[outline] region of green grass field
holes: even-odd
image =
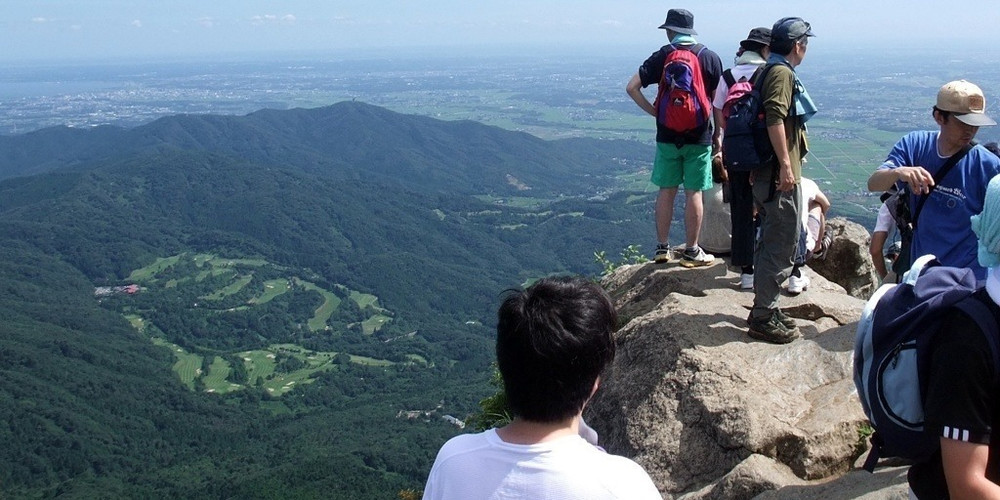
[[[228,361],[218,356],[216,356],[209,368],[209,372],[202,377],[206,392],[224,393],[242,389],[244,386],[232,383],[226,380],[232,369]]]
[[[256,350],[243,352],[236,354],[239,358],[243,359],[246,366],[250,383],[255,383],[258,378],[265,379],[274,372],[275,364],[275,355],[272,351]]]
[[[355,302],[359,307],[363,309],[368,306],[379,308],[378,303],[378,297],[374,295],[370,294],[363,293],[352,290],[349,295],[349,298]]]
[[[308,327],[311,331],[317,331],[324,330],[328,328],[327,322],[334,312],[340,305],[341,299],[332,292],[319,287],[313,283],[302,281],[298,281],[305,289],[316,291],[324,298],[324,303],[319,306],[316,310],[313,317],[309,319],[307,323]]]
[[[130,281],[150,281],[158,273],[167,268],[177,263],[183,254],[169,257],[158,258],[151,264],[142,268],[132,271],[127,279]]]
[[[202,372],[203,356],[192,353],[166,340],[166,335],[144,319],[140,314],[128,313],[124,317],[138,331],[147,335],[154,344],[170,350],[176,357],[172,369],[183,384],[192,390],[201,385],[206,392],[225,393],[256,386],[259,380],[264,390],[278,397],[299,385],[311,382],[313,374],[319,371],[339,369],[333,361],[338,352],[312,352],[293,344],[277,344],[265,349],[235,353],[247,370],[247,382],[244,386],[225,380],[233,368],[222,355],[216,356],[206,372]],[[209,254],[181,255],[159,258],[153,263],[130,273],[130,279],[152,283],[164,287],[183,287],[187,283],[203,280],[209,276],[232,275],[232,283],[200,298],[207,300],[220,300],[239,292],[252,282],[255,270],[247,268],[270,266],[266,261],[250,259],[225,259]],[[307,323],[311,331],[328,330],[328,321],[343,301],[339,296],[312,283],[291,277],[272,279],[264,283],[264,292],[235,309],[243,309],[266,303],[289,291],[293,282],[318,293],[325,299]],[[377,296],[352,290],[337,284],[362,310],[375,312],[361,324],[363,332],[371,335],[392,319],[392,312],[380,307]],[[193,274],[156,283],[157,275],[172,266],[186,262]],[[276,362],[279,354],[297,357],[304,366],[289,373],[278,372]],[[368,366],[387,367],[396,364],[386,360],[348,354],[350,362]],[[410,363],[427,366],[426,359],[412,354]],[[278,404],[271,411],[280,413],[289,411],[286,406]]]
[[[373,334],[381,328],[392,319],[390,317],[377,314],[368,318],[361,323],[363,332],[364,334],[369,335]]]
[[[198,355],[187,352],[177,345],[170,343],[159,337],[151,337],[151,341],[156,345],[170,349],[177,359],[172,368],[183,384],[191,390],[195,388],[195,379],[201,376],[202,357]]]
[[[236,280],[232,283],[213,293],[200,298],[207,300],[221,300],[228,296],[238,293],[241,290],[252,281],[253,277],[252,275],[243,275],[239,276],[236,276]]]
[[[264,282],[264,288],[265,290],[263,294],[250,300],[250,304],[264,304],[272,300],[276,297],[287,292],[290,288],[289,280],[285,279],[275,279]]]

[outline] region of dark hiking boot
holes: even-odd
[[[767,320],[750,318],[748,334],[752,338],[776,344],[786,344],[795,340],[801,336],[798,328],[788,328],[779,320],[777,314],[772,314]]]
[[[782,325],[789,329],[796,329],[797,325],[794,319],[784,313],[779,309],[775,309],[774,315]]]

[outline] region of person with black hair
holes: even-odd
[[[905,271],[913,260],[925,254],[933,254],[945,266],[972,268],[978,279],[986,279],[986,269],[977,262],[977,243],[969,222],[969,217],[982,211],[987,186],[990,180],[1000,172],[1000,158],[973,142],[979,127],[996,125],[995,121],[985,114],[986,103],[983,91],[976,85],[963,79],[944,84],[939,90],[932,114],[939,131],[916,131],[908,133],[897,142],[886,159],[871,175],[868,181],[869,191],[888,191],[893,185],[908,192],[908,205],[912,217],[913,233],[911,247],[902,249],[900,260],[907,259],[900,269]]]
[[[578,277],[544,278],[525,290],[512,292],[503,301],[498,312],[496,355],[509,407],[514,417],[510,424],[480,433],[460,435],[446,442],[435,459],[424,492],[423,499],[552,498],[609,499],[661,499],[658,490],[642,467],[627,458],[609,454],[581,436],[581,431],[588,429],[582,421],[583,409],[598,388],[602,372],[614,360],[615,346],[613,334],[617,326],[617,313],[609,297],[597,283]]]

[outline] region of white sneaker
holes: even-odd
[[[695,267],[706,266],[714,263],[715,259],[714,255],[706,253],[701,247],[697,247],[697,250],[693,252],[689,252],[688,250],[684,250],[681,255],[681,265],[685,267]]]
[[[792,295],[797,295],[806,290],[810,284],[810,278],[805,275],[800,276],[802,277],[789,276],[787,292]]]
[[[752,290],[754,287],[754,275],[750,274],[742,273],[740,279],[740,289],[745,290]]]

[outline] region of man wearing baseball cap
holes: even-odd
[[[939,89],[932,115],[939,127],[939,131],[917,131],[909,133],[897,142],[886,160],[869,178],[868,187],[870,191],[886,191],[894,185],[909,192],[909,209],[912,215],[913,237],[909,250],[910,262],[925,254],[934,254],[944,265],[971,268],[979,279],[985,279],[987,270],[978,263],[976,238],[972,231],[969,218],[983,210],[987,185],[992,177],[1000,173],[1000,160],[982,146],[972,144],[979,127],[996,125],[995,121],[985,114],[986,102],[982,90],[976,85],[962,79],[947,83]],[[908,268],[909,262],[904,262],[901,270]]]
[[[807,153],[806,122],[818,111],[795,70],[805,59],[810,38],[814,36],[809,23],[798,17],[784,17],[772,25],[768,62],[754,85],[759,86],[768,137],[774,153],[770,159],[752,173],[752,195],[761,220],[759,237],[754,252],[754,298],[753,307],[747,319],[749,337],[774,343],[790,343],[801,336],[795,321],[780,310],[779,301],[782,284],[792,275],[794,261],[801,233],[802,192],[800,183],[804,159]]]

